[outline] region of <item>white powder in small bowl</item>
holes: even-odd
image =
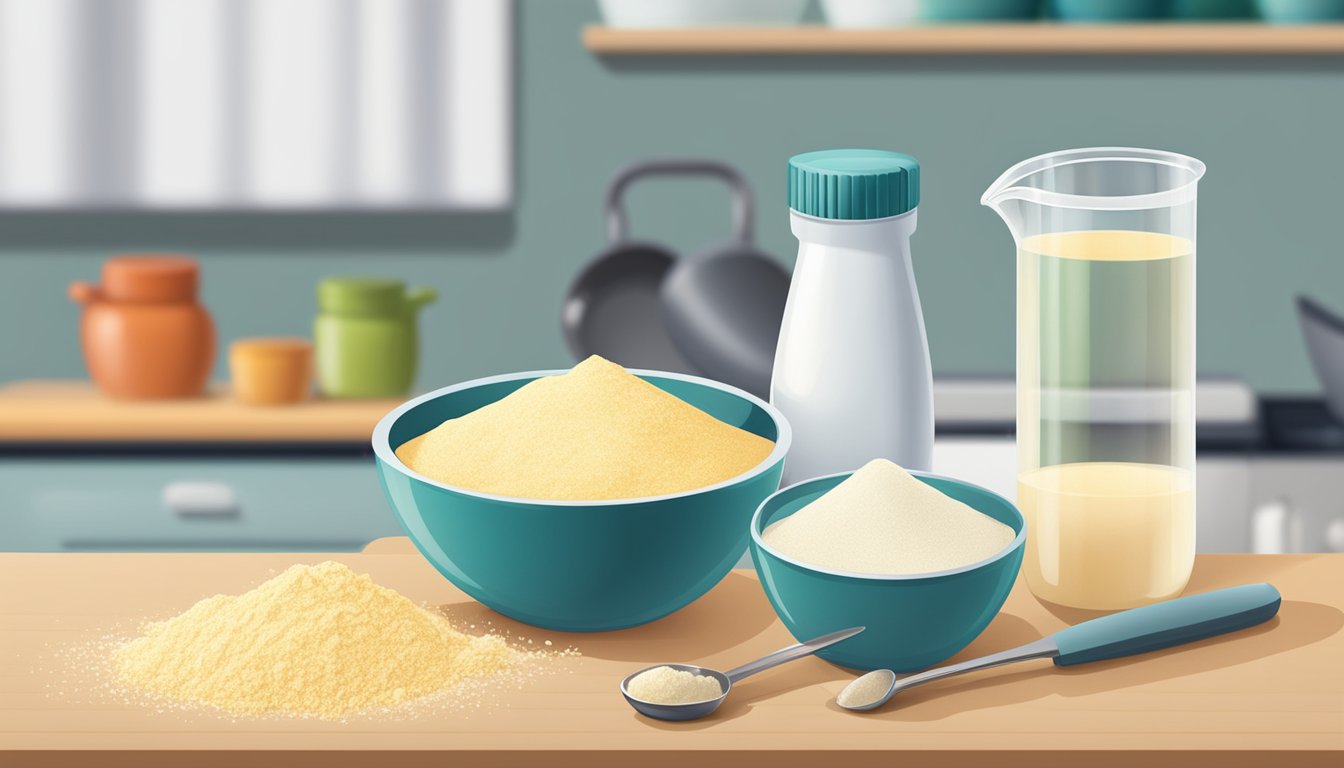
[[[785,556],[823,568],[875,575],[913,575],[957,568],[989,558],[1006,548],[1016,536],[1012,528],[929,486],[890,461],[877,458],[807,506],[765,528],[762,537],[767,546]]]
[[[724,691],[716,678],[666,666],[660,666],[640,673],[627,682],[626,689],[633,698],[649,703],[670,705],[695,703],[717,699]]]

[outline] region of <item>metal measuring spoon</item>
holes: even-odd
[[[635,710],[644,715],[655,719],[676,721],[697,719],[713,713],[726,698],[734,683],[749,676],[785,663],[809,656],[820,650],[854,636],[863,631],[865,627],[854,627],[825,635],[806,642],[790,646],[725,672],[689,664],[658,664],[636,671],[622,680],[620,687],[622,695]],[[719,684],[722,692],[718,697],[704,701],[681,704],[662,704],[640,700],[632,696],[628,690],[628,683],[636,676],[652,669],[664,666],[698,675],[713,677]]]
[[[1223,589],[1123,611],[1081,623],[1014,649],[900,678],[887,669],[872,671],[851,682],[837,698],[837,705],[853,711],[865,711],[879,708],[901,690],[954,675],[1035,658],[1052,658],[1056,666],[1076,665],[1142,653],[1184,644],[1257,625],[1272,618],[1279,609],[1281,596],[1272,585],[1261,583]]]

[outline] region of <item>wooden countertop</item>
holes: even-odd
[[[336,442],[367,443],[378,420],[399,404],[399,400],[313,400],[288,406],[250,406],[239,402],[220,388],[203,397],[177,400],[114,400],[101,395],[89,381],[20,381],[0,387],[0,442]]]
[[[460,623],[492,623],[512,634],[580,649],[582,658],[555,660],[543,674],[476,711],[408,719],[333,723],[287,720],[235,720],[204,713],[160,712],[116,701],[98,701],[95,675],[67,658],[68,649],[142,620],[175,614],[208,594],[242,592],[294,562],[318,562],[327,556],[270,554],[2,554],[0,562],[0,748],[4,765],[68,764],[75,760],[101,766],[212,765],[283,766],[392,765],[696,766],[767,764],[774,766],[863,765],[1032,766],[1340,766],[1344,755],[1344,555],[1200,556],[1190,592],[1268,579],[1285,595],[1280,616],[1263,626],[1177,649],[1065,670],[1038,660],[914,689],[877,714],[861,715],[839,710],[832,700],[852,674],[813,658],[744,681],[715,716],[695,723],[660,723],[635,716],[616,691],[621,676],[643,665],[679,659],[726,668],[792,642],[773,614],[752,572],[736,571],[690,608],[646,627],[595,635],[569,635],[518,625],[472,602],[394,539],[358,555],[330,555],[419,601],[440,605]],[[1087,617],[1081,612],[1043,607],[1019,583],[1002,612],[961,658],[1009,648]]]

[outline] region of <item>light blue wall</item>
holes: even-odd
[[[782,198],[784,160],[801,149],[850,145],[889,147],[917,154],[926,170],[916,261],[935,366],[941,372],[1011,372],[1013,363],[1014,262],[1007,232],[977,198],[1006,166],[1038,152],[1085,145],[1129,144],[1185,151],[1209,163],[1201,199],[1198,356],[1204,373],[1239,373],[1264,391],[1308,391],[1317,388],[1297,332],[1291,298],[1303,289],[1344,308],[1344,197],[1339,190],[1344,158],[1344,58],[838,58],[598,59],[579,45],[579,27],[595,18],[594,4],[575,0],[520,0],[518,202],[512,214],[481,218],[426,215],[384,216],[134,215],[0,216],[0,379],[81,375],[75,308],[63,298],[69,280],[95,278],[99,262],[110,253],[139,248],[178,248],[198,255],[204,263],[205,296],[225,341],[244,335],[309,333],[315,283],[322,275],[355,272],[393,275],[438,286],[443,300],[424,315],[423,388],[499,371],[565,365],[569,360],[556,327],[560,301],[571,275],[603,245],[599,201],[609,172],[626,161],[653,155],[701,155],[729,160],[744,169],[758,188],[760,241],[784,261],[794,250]],[[632,197],[635,231],[693,249],[726,232],[726,195],[711,187],[682,181],[637,189]]]

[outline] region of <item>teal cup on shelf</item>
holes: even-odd
[[[752,470],[718,484],[687,492],[640,499],[592,501],[553,501],[504,497],[445,485],[412,471],[395,456],[395,448],[443,423],[501,399],[534,379],[566,371],[537,371],[486,378],[448,387],[411,400],[385,416],[374,429],[373,446],[381,480],[394,513],[417,548],[442,575],[474,599],[507,616],[532,625],[563,631],[604,631],[634,626],[658,619],[693,602],[725,577],[746,549],[750,519],[761,501],[777,489],[792,436],[787,422],[773,406],[741,390],[706,379],[678,374],[636,370],[630,372],[722,421],[775,441],[774,450]]]
[[[1278,24],[1308,24],[1322,22],[1333,22],[1344,21],[1344,0],[1257,0],[1260,12],[1266,21]]]
[[[1173,0],[1171,14],[1174,18],[1190,20],[1217,20],[1253,18],[1256,14],[1255,0]]]
[[[866,626],[864,633],[817,653],[820,657],[844,667],[863,670],[885,668],[900,672],[916,671],[942,662],[965,648],[990,624],[1011,591],[1023,559],[1026,521],[1014,505],[996,493],[970,483],[928,473],[912,472],[922,482],[1010,527],[1017,533],[1010,544],[992,557],[967,566],[933,573],[902,576],[882,576],[844,572],[809,565],[771,550],[761,537],[765,528],[803,508],[850,476],[846,472],[802,482],[779,491],[763,502],[751,521],[751,554],[765,592],[782,622],[799,641],[849,626]]]
[[[941,22],[966,22],[1024,20],[1037,18],[1040,11],[1040,0],[924,0],[921,7],[921,18],[926,21]]]
[[[1167,17],[1171,10],[1172,0],[1050,0],[1050,8],[1053,16],[1067,22],[1095,23],[1100,22],[1131,22],[1151,20]]]

